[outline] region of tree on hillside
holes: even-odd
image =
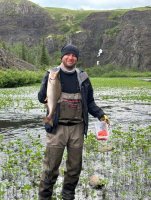
[[[41,55],[40,64],[43,65],[49,65],[50,60],[49,57],[47,49],[45,45],[44,39],[43,38],[42,47]]]
[[[27,61],[26,50],[25,44],[23,43],[22,42],[21,51],[21,59]]]

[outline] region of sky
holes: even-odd
[[[138,7],[151,6],[151,0],[29,0],[41,6],[42,7],[54,7],[63,8],[76,9],[93,10],[105,10],[120,9],[133,8]]]

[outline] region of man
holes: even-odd
[[[47,112],[48,121],[53,119],[53,127],[48,123],[45,124],[45,128],[47,133],[47,142],[46,153],[44,161],[44,170],[41,179],[39,189],[39,200],[47,200],[51,198],[53,191],[53,187],[56,181],[59,174],[59,167],[62,160],[63,154],[65,147],[67,148],[67,152],[66,171],[64,175],[64,180],[62,190],[62,200],[73,200],[75,195],[75,189],[77,185],[79,178],[82,166],[82,151],[83,147],[84,137],[87,133],[88,127],[88,113],[97,118],[103,120],[109,120],[105,114],[102,109],[97,106],[94,101],[93,92],[92,86],[88,77],[86,73],[76,68],[76,64],[78,60],[79,55],[79,51],[77,47],[70,44],[65,46],[61,50],[61,65],[55,68],[50,71],[51,74],[47,73],[43,80],[41,88],[38,94],[38,98],[41,103],[47,103],[46,96],[47,90],[48,78],[52,73],[53,79],[55,77],[54,74],[59,72],[59,78],[61,85],[61,93],[52,119]]]

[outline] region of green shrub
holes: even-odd
[[[44,74],[44,72],[42,71],[29,71],[25,70],[27,71],[11,70],[10,69],[8,70],[2,71],[1,69],[0,74],[0,87],[2,88],[15,87],[19,86],[28,85],[36,83],[39,83],[41,80]]]
[[[115,36],[121,31],[119,27],[117,26],[114,27],[106,30],[105,33],[109,36],[114,37]]]

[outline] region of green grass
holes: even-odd
[[[108,87],[112,88],[119,87],[117,88],[123,87],[132,88],[136,87],[145,88],[143,87],[147,88],[151,88],[151,82],[144,81],[143,79],[139,78],[91,78],[92,84],[93,86],[97,88],[104,87]]]
[[[11,0],[11,3],[15,3],[18,4],[22,1],[20,0]],[[0,2],[8,2],[10,1],[4,0],[0,0]]]
[[[91,13],[97,11],[95,10],[75,10],[64,8],[60,8],[46,7],[45,9],[49,12],[51,16],[55,17],[56,19],[60,19],[60,17],[67,16],[71,16],[76,17],[80,15],[82,18],[82,16],[85,17]]]
[[[151,77],[151,73],[149,72],[139,73],[141,72],[128,73],[127,71],[127,74],[131,74],[130,75],[135,77],[136,78],[124,77],[115,77],[118,75],[120,76],[122,74],[118,73],[119,74],[114,73],[110,72],[108,73],[108,77],[96,77],[90,76],[94,87],[112,87],[110,88],[117,87],[131,87],[129,88],[138,87],[142,87],[151,88],[151,82],[144,81],[145,78],[143,77]],[[28,85],[32,85],[38,83],[40,83],[45,73],[46,72],[41,70],[39,71],[31,71],[25,70],[27,71],[12,70],[8,69],[10,70],[0,70],[0,88],[8,88],[24,86]],[[109,77],[111,74],[112,73],[113,77]],[[105,73],[105,76],[107,76],[107,73]],[[90,73],[91,75],[93,74],[91,73]]]
[[[67,34],[74,33],[77,31],[82,31],[82,29],[80,25],[88,15],[96,11],[90,10],[74,10],[62,8],[54,8],[48,7],[50,8],[45,8],[48,12],[51,17],[57,21],[58,27],[61,31],[62,32]]]
[[[47,10],[51,17],[58,21],[58,27],[63,31],[70,33],[74,31],[81,31],[81,29],[80,25],[86,18],[86,17],[92,13],[104,12],[108,12],[110,13],[109,20],[116,20],[127,12],[131,10],[137,10],[139,11],[148,10],[151,8],[149,7],[138,8],[128,9],[124,9],[108,10],[81,10],[83,9],[73,10],[64,8],[60,8],[46,7],[45,9]],[[114,30],[110,30],[110,32],[114,33],[116,33],[120,30],[116,27]]]
[[[142,93],[140,92],[139,96],[138,94],[130,95],[132,94],[128,95],[129,94],[123,95],[105,95],[101,96],[101,99],[106,100],[112,99],[110,100],[117,99],[119,101],[123,100],[126,101],[133,101],[133,102],[137,101],[142,102],[146,102],[150,103],[151,101],[151,99],[150,94],[146,93]]]
[[[88,75],[91,77],[151,77],[151,72],[149,71],[140,71],[136,68],[133,67],[129,68],[125,67],[127,66],[121,66],[109,64],[105,65],[99,66],[96,66],[88,68],[83,69],[88,73]]]
[[[110,11],[110,14],[109,19],[114,20],[118,19],[119,18],[127,12],[133,10],[138,11],[142,11],[151,10],[151,7],[149,6],[145,6],[147,7],[141,7],[129,9],[118,9]]]
[[[111,37],[114,37],[115,36],[121,31],[119,27],[117,26],[114,27],[106,30],[105,33],[106,34]]]
[[[49,12],[50,16],[56,20],[57,20],[58,24],[58,26],[62,31],[67,30],[64,32],[69,33],[78,31],[82,31],[82,29],[80,25],[90,14],[95,13],[108,12],[110,13],[109,20],[115,20],[123,15],[128,11],[129,11],[128,9],[124,9],[118,10],[120,9],[114,10],[85,10],[81,9],[73,10],[64,8],[60,8],[46,7],[45,9]],[[114,27],[116,28],[111,29],[108,30],[108,34],[118,33],[120,31],[118,27]],[[138,9],[140,8],[135,8]],[[145,11],[145,8],[144,9]]]

